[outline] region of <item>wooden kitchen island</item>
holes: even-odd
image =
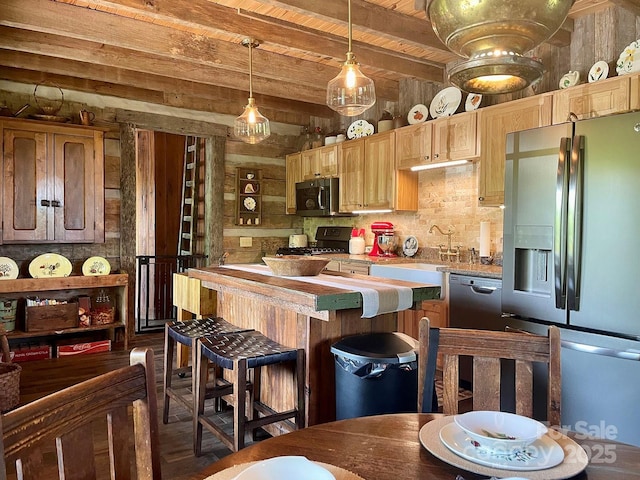
[[[370,318],[362,318],[363,295],[358,291],[316,284],[289,277],[281,277],[223,267],[189,268],[188,277],[201,280],[202,286],[217,292],[217,315],[238,326],[256,329],[272,339],[289,347],[305,349],[306,355],[306,417],[308,426],[335,420],[335,384],[334,359],[330,349],[331,345],[345,336],[363,333],[396,331],[397,325],[397,313],[386,313]],[[282,411],[292,407],[294,383],[291,369],[283,366],[271,366],[262,377],[262,399],[277,410]],[[423,300],[435,299],[440,297],[440,287],[394,280],[379,279],[379,283],[393,286],[410,287],[413,292],[413,308]],[[331,279],[349,278],[356,282],[370,282],[374,277],[324,271],[320,277],[308,277]]]

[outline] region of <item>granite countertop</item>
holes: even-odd
[[[407,263],[426,263],[441,266],[436,269],[439,271],[463,275],[468,275],[486,278],[502,279],[502,267],[497,265],[470,264],[463,262],[446,262],[426,258],[406,257],[399,256],[386,258],[384,257],[374,257],[366,255],[336,254],[322,255],[335,261],[346,261],[370,265],[376,264],[379,265],[389,265]]]

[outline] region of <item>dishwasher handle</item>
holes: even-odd
[[[500,287],[495,287],[483,286],[475,285],[471,283],[460,283],[460,285],[468,287],[476,293],[483,294],[491,294],[495,292]]]

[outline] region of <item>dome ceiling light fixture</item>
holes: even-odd
[[[234,120],[234,133],[237,138],[249,144],[257,144],[270,136],[270,129],[269,120],[260,113],[256,105],[253,97],[252,84],[252,49],[259,46],[260,42],[251,38],[246,38],[242,41],[242,45],[249,48],[249,95],[248,102],[242,114]]]
[[[346,54],[346,60],[339,74],[328,83],[327,89],[326,102],[329,107],[344,116],[355,116],[361,114],[375,104],[376,98],[374,82],[360,71],[359,64],[356,60],[355,55],[352,51],[352,32],[351,9],[351,0],[348,0],[348,50]]]
[[[565,20],[575,0],[428,0],[426,7],[427,15],[437,36],[453,52],[468,59],[453,66],[449,72],[449,81],[466,92],[485,94],[511,93],[523,89],[543,75],[543,63],[523,55],[553,36]]]

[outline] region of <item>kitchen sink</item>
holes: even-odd
[[[441,287],[441,298],[445,297],[446,282],[444,273],[436,270],[443,265],[423,263],[407,263],[405,264],[398,264],[386,265],[374,264],[370,266],[370,275],[378,277],[436,285]]]

